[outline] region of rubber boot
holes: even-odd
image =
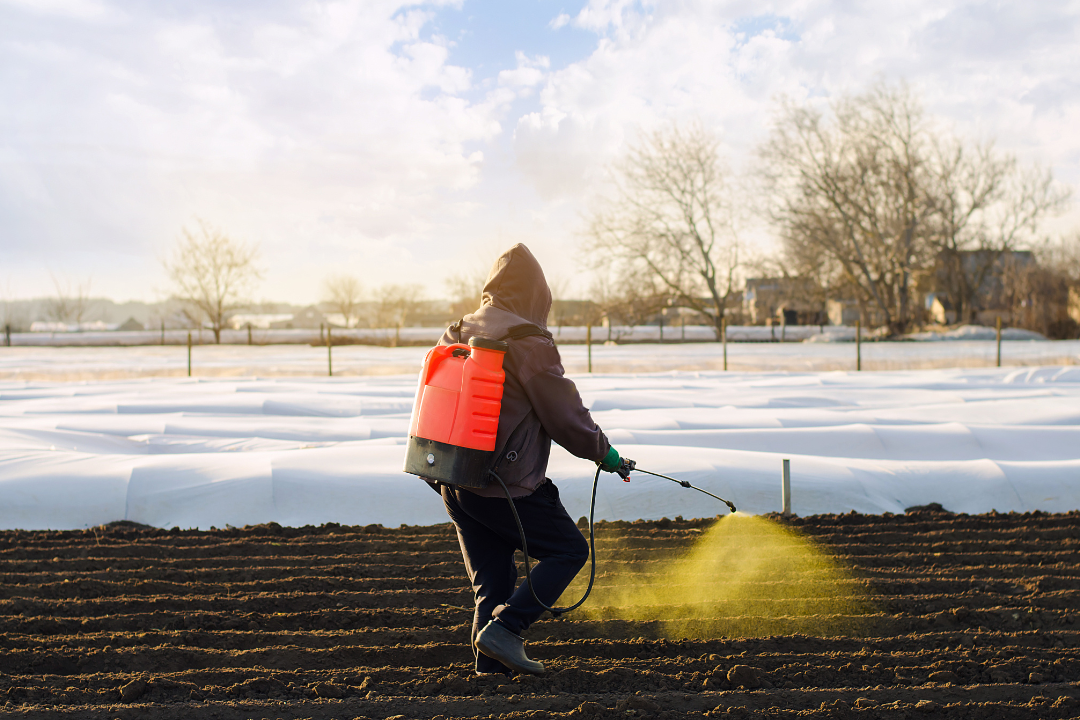
[[[476,640],[476,646],[481,652],[517,672],[540,675],[545,671],[542,663],[529,659],[525,654],[523,638],[511,632],[494,621],[490,621],[478,634]]]

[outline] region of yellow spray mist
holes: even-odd
[[[631,620],[639,624],[638,634],[671,638],[740,637],[798,633],[817,635],[858,635],[869,631],[872,607],[866,596],[865,586],[811,540],[768,518],[737,513],[723,518],[701,532],[689,547],[640,538],[618,538],[618,531],[606,527],[599,544],[601,570],[591,598],[577,613],[578,618],[604,621]],[[583,573],[564,597],[580,597],[582,578],[587,582],[587,573]]]

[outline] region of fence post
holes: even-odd
[[[165,332],[164,321],[162,318],[160,325],[160,343],[163,347],[165,344]]]
[[[10,324],[5,324],[5,343],[7,347],[11,347],[11,328]]]
[[[857,360],[857,371],[861,371],[861,321],[856,319],[856,338]]]
[[[247,325],[247,343],[249,346],[252,345],[252,326],[250,322]]]
[[[782,464],[782,514],[785,516],[791,516],[791,499],[790,476],[790,459],[783,459]]]
[[[332,366],[332,342],[331,327],[327,324],[326,331],[326,343],[328,354],[328,376],[333,377]]]
[[[663,331],[664,323],[663,318],[664,317],[660,316],[659,321],[659,343],[662,344],[663,342]]]
[[[721,330],[723,353],[723,366],[724,372],[728,370],[727,336],[727,324],[726,317],[721,318]]]
[[[1001,316],[999,315],[996,319],[996,367],[1001,367],[1001,353],[1002,331],[1002,327]]]
[[[187,376],[191,378],[192,372],[192,335],[190,331],[187,334]]]
[[[593,371],[591,349],[592,326],[591,323],[587,325],[586,337],[587,353],[587,370],[590,375]]]

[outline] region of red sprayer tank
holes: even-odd
[[[488,484],[487,472],[495,447],[505,376],[502,366],[507,343],[473,336],[468,343],[434,347],[427,355],[421,372],[411,420],[404,471],[430,479],[472,487],[484,487]]]

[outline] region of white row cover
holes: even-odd
[[[1066,511],[1080,508],[1080,367],[1044,367],[1019,369],[909,371],[884,373],[674,373],[576,377],[584,400],[619,451],[645,468],[687,480],[733,501],[743,511],[761,513],[780,509],[781,460],[791,458],[793,509],[798,514],[833,512],[902,512],[908,506],[938,502],[953,512]],[[275,521],[282,524],[429,524],[447,521],[439,498],[421,481],[401,471],[415,376],[339,379],[155,379],[84,383],[0,382],[0,528],[82,528],[122,519],[163,527],[225,527]],[[664,480],[636,474],[628,484],[604,473],[596,508],[599,519],[714,516],[726,511],[718,502]],[[587,514],[594,465],[554,448],[549,472],[574,518]]]

